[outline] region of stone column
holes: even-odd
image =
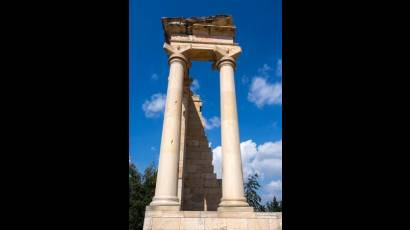
[[[180,206],[179,200],[177,194],[178,172],[178,165],[180,150],[181,118],[184,74],[187,70],[188,64],[189,63],[186,57],[180,53],[172,53],[169,58],[170,72],[168,80],[168,85],[166,103],[163,126],[159,160],[155,194],[154,198],[150,205],[152,209],[169,210],[179,210]]]
[[[234,77],[235,59],[231,56],[224,55],[217,61],[216,66],[220,72],[220,86],[221,108],[221,128],[222,150],[222,198],[217,211],[251,211],[253,210],[248,204],[244,195],[243,179],[242,164],[241,160],[240,143],[238,121]]]

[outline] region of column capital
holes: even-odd
[[[168,64],[170,64],[175,61],[182,61],[182,62],[186,67],[190,67],[191,65],[190,61],[182,54],[178,53],[173,53],[175,54],[171,54],[168,59]]]
[[[236,65],[236,60],[242,52],[241,47],[237,46],[229,47],[229,48],[218,46],[216,46],[214,50],[214,51],[216,58],[215,62],[213,65],[213,69],[219,69],[221,65],[222,64],[227,63],[231,64],[235,69]]]
[[[224,56],[222,57],[218,60],[215,62],[213,67],[216,69],[220,69],[221,65],[224,64],[230,64],[235,70],[236,66],[236,60],[232,57],[228,56]]]
[[[180,45],[176,46],[172,46],[167,43],[164,43],[164,47],[163,47],[169,56],[168,63],[169,64],[176,60],[182,60],[185,65],[189,68],[191,65],[191,63],[189,59],[187,54],[191,47],[191,45],[181,46]]]

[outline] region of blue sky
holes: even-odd
[[[130,158],[140,171],[152,162],[158,163],[163,117],[164,97],[166,93],[168,72],[167,56],[163,49],[164,38],[160,17],[174,17],[209,16],[219,14],[228,14],[233,16],[233,20],[238,29],[236,38],[243,51],[237,62],[235,77],[243,165],[245,174],[257,172],[261,175],[262,188],[260,192],[264,201],[271,199],[273,195],[281,197],[282,170],[282,103],[282,70],[282,6],[281,0],[242,1],[236,0],[216,0],[202,1],[199,5],[192,1],[130,0],[130,111],[130,133],[129,146]],[[219,72],[211,70],[211,62],[193,62],[190,72],[191,77],[195,79],[194,91],[199,94],[203,102],[203,114],[207,121],[206,133],[214,151],[214,162],[216,170],[220,170],[220,134],[219,119],[220,115]]]

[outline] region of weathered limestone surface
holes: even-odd
[[[224,213],[213,211],[153,211],[147,210],[143,230],[180,230],[184,229],[191,230],[256,230],[282,230],[282,213],[267,213],[245,212],[232,212]]]

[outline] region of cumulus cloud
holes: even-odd
[[[221,169],[222,161],[222,149],[220,145],[212,150],[213,154],[213,163],[214,169],[215,174],[216,172],[217,178],[222,178],[222,167]]]
[[[220,127],[221,122],[220,121],[219,117],[215,116],[209,119],[206,119],[204,116],[205,125],[205,129],[210,130],[214,128]]]
[[[241,143],[240,144],[242,162],[244,181],[246,181],[249,175],[252,175],[256,173],[260,176],[262,186],[261,195],[264,202],[271,199],[275,196],[281,199],[282,179],[281,181],[282,173],[282,140],[274,142],[268,142],[258,145],[252,140],[248,140]],[[214,170],[218,178],[222,178],[222,170],[221,166],[222,162],[222,149],[220,145],[212,150],[213,152],[213,160]]]
[[[265,185],[263,193],[261,196],[263,200],[268,201],[274,200],[273,199],[274,196],[279,199],[277,200],[282,200],[282,180],[272,180],[271,182],[266,185]]]
[[[262,108],[265,105],[272,105],[276,104],[281,105],[282,103],[282,84],[281,82],[273,83],[269,83],[266,78],[260,77],[255,77],[252,81],[248,95],[248,100],[251,102],[255,103],[255,104],[258,108]]]
[[[259,74],[264,75],[262,76],[268,75],[268,73],[272,70],[272,66],[271,68],[268,64],[264,64],[262,67],[257,70]]]
[[[194,79],[191,84],[191,91],[196,92],[200,87],[199,83],[197,79]]]
[[[244,180],[250,175],[257,173],[264,178],[268,178],[281,176],[282,170],[282,140],[274,142],[268,142],[258,145],[252,140],[248,140],[240,143],[241,155],[243,168]],[[221,168],[222,158],[222,150],[221,145],[213,149],[213,163],[215,168],[215,172],[220,179],[222,174]]]
[[[257,73],[252,79],[248,94],[248,101],[253,102],[259,109],[266,105],[282,105],[282,82],[271,82],[272,80],[271,73],[273,69],[272,67],[265,63],[263,66],[257,69]],[[280,77],[282,74],[282,61],[283,60],[279,59],[276,64],[276,75]]]
[[[153,118],[157,117],[162,113],[164,112],[166,100],[166,95],[164,94],[159,93],[152,95],[150,99],[145,101],[142,107],[143,111],[145,112],[145,116],[149,118]]]

